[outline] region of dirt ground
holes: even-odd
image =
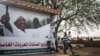
[[[79,54],[79,56],[100,56],[100,47],[85,47],[81,48],[73,48],[73,51],[77,54]],[[70,53],[69,49],[68,52]]]
[[[73,48],[73,51],[74,53],[79,55],[80,56],[100,56],[100,47],[83,47],[79,48]],[[71,54],[70,50],[68,48],[67,53],[68,54],[64,54],[63,51],[63,49],[61,49],[60,48],[59,53],[54,53],[50,54],[44,53],[46,54],[38,54],[26,55],[20,55],[23,56],[70,56]]]
[[[74,53],[79,55],[80,56],[100,56],[100,47],[83,47],[81,48],[73,48]],[[64,56],[63,52],[63,49],[58,50],[61,51],[59,53],[55,54],[43,54],[33,55],[36,56]],[[70,56],[71,54],[70,50],[68,48],[67,54],[65,56]]]

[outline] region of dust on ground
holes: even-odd
[[[100,47],[85,47],[81,48],[73,48],[73,51],[77,54],[79,54],[79,56],[100,56]],[[71,54],[69,48],[67,52],[69,53],[67,54]]]

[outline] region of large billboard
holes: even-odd
[[[50,22],[52,21],[53,17],[47,14],[45,14],[37,12],[30,11],[22,9],[9,6],[8,6],[1,4],[0,5],[0,55],[16,54],[31,53],[36,53],[45,52],[47,51],[46,47],[47,49],[47,43],[45,42],[49,39],[52,39],[53,43],[54,41],[54,40],[51,30]]]

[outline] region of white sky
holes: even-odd
[[[88,35],[86,32],[80,33],[82,34],[77,34],[77,30],[75,30],[74,26],[72,29],[74,30],[68,30],[71,31],[72,38],[73,37],[77,37],[77,35],[81,37],[83,36],[84,37],[89,37],[87,36],[92,37],[100,37],[100,33],[99,35],[100,32],[100,29],[94,29],[94,31],[90,31],[89,28],[87,29],[89,30],[88,33]],[[62,36],[63,36],[63,33],[57,35]],[[62,23],[60,24],[64,25],[64,23]],[[61,27],[63,28],[65,26]],[[99,26],[99,28],[100,28],[100,27]]]
[[[88,34],[84,32],[85,33],[77,34],[77,31],[70,31],[72,32],[71,35],[72,33],[72,37],[77,37],[77,35],[81,37],[83,36],[84,37],[89,37],[87,36],[92,37],[100,37],[100,29],[94,29],[94,31],[88,31]]]

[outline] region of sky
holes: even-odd
[[[70,31],[72,32],[71,36],[72,34],[72,37],[77,37],[78,36],[83,37],[81,36],[85,37],[89,37],[87,36],[92,37],[100,37],[100,33],[99,35],[100,31],[100,29],[96,29],[95,31],[89,31],[88,35],[87,33],[76,34],[78,33],[74,31]]]
[[[93,30],[95,31],[90,31],[88,27],[87,27],[89,31],[87,32],[89,33],[83,32],[80,34],[77,33],[77,29],[76,31],[74,26],[72,29],[74,30],[68,30],[71,31],[72,38],[73,37],[78,37],[76,36],[83,37],[89,37],[87,36],[92,37],[100,37],[100,33],[99,35],[100,32],[100,29],[95,29]],[[61,23],[62,25],[62,29],[64,27],[64,25],[63,27],[64,23],[65,22]],[[63,33],[59,34],[58,35],[62,37],[63,35]],[[100,26],[98,27],[100,28]],[[65,32],[65,31],[64,30],[64,32]]]

